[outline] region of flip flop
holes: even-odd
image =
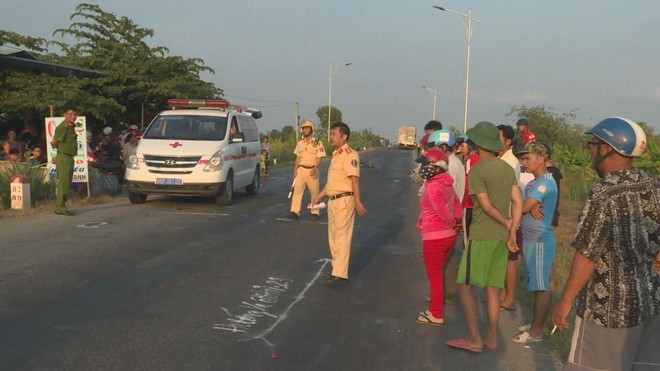
[[[517,327],[517,330],[520,332],[525,332],[526,330],[528,333],[531,328],[531,324],[525,324]],[[545,330],[543,330],[543,334],[545,334],[548,332]]]
[[[483,347],[487,350],[493,352],[497,352],[498,348],[497,347],[493,347],[485,343],[484,342]]]
[[[512,338],[512,341],[518,343],[524,344],[528,343],[532,343],[541,342],[543,339],[543,337],[532,337],[527,331],[523,331],[517,335]]]
[[[502,305],[500,305],[500,311],[515,311],[518,309],[516,308],[512,308],[506,307]]]
[[[524,324],[526,325],[521,325],[517,327],[517,330],[520,332],[526,332],[530,330],[531,328],[531,324]]]
[[[438,326],[440,326],[444,325],[444,321],[443,319],[435,320],[431,318],[432,316],[427,313],[423,312],[420,312],[419,316],[416,318],[416,322],[422,324]]]
[[[465,340],[466,339],[453,339],[455,340],[451,340],[444,342],[447,346],[463,350],[466,350],[475,353],[481,353],[483,349],[484,348],[480,348],[469,345]]]

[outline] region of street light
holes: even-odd
[[[464,132],[468,131],[467,130],[467,121],[468,105],[469,83],[470,50],[472,30],[472,21],[476,21],[474,22],[479,23],[481,22],[475,18],[471,14],[471,8],[468,8],[468,14],[465,14],[458,11],[437,6],[432,6],[435,8],[449,13],[455,16],[462,22],[466,29],[467,41],[467,48],[466,71],[465,96],[464,115]],[[467,25],[463,18],[467,18]]]
[[[437,93],[437,89],[433,88],[425,87],[427,86],[423,86],[421,87],[429,91],[433,94],[433,120],[437,119],[436,118],[436,105]]]
[[[331,115],[332,93],[332,78],[333,72],[334,72],[344,67],[346,67],[352,65],[352,63],[345,63],[347,64],[333,66],[332,64],[330,65],[328,70],[329,86],[328,117],[328,139],[330,134],[331,119]]]

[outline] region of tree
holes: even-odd
[[[55,60],[95,70],[107,71],[107,76],[90,81],[87,89],[115,101],[121,109],[98,113],[103,121],[125,121],[138,122],[143,108],[148,116],[152,116],[166,107],[166,99],[181,97],[200,98],[215,98],[221,96],[222,90],[217,88],[211,83],[202,81],[199,77],[201,72],[214,72],[211,68],[207,67],[201,59],[188,59],[177,56],[166,56],[169,51],[166,47],[150,47],[145,40],[154,36],[153,30],[140,27],[127,17],[117,17],[113,14],[102,10],[98,5],[83,3],[77,6],[70,19],[79,19],[67,28],[55,30],[54,35],[74,37],[78,42],[75,46],[59,41],[49,43],[59,46],[65,54]]]
[[[328,105],[321,107],[317,109],[316,114],[319,119],[319,124],[316,130],[322,133],[327,132],[328,128]],[[333,106],[330,113],[330,122],[332,123],[342,121],[342,112],[337,108]]]
[[[583,135],[585,127],[581,125],[577,125],[572,123],[576,116],[574,111],[560,114],[556,114],[553,107],[539,106],[531,107],[523,106],[514,106],[506,116],[514,116],[529,119],[529,128],[535,133],[537,140],[542,140],[552,144],[562,144],[570,150],[582,149],[585,139]]]

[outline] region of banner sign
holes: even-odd
[[[77,154],[74,158],[73,182],[84,183],[88,182],[88,165],[87,150],[86,127],[86,116],[78,116],[75,125],[75,129],[78,147]],[[56,173],[56,160],[57,150],[50,145],[57,126],[65,120],[64,117],[47,117],[45,120],[45,128],[47,144],[47,155],[49,171],[49,178],[53,179]]]

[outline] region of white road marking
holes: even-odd
[[[92,229],[96,229],[100,227],[101,226],[109,224],[106,222],[87,222],[89,223],[85,223],[77,225],[77,227],[81,228]]]

